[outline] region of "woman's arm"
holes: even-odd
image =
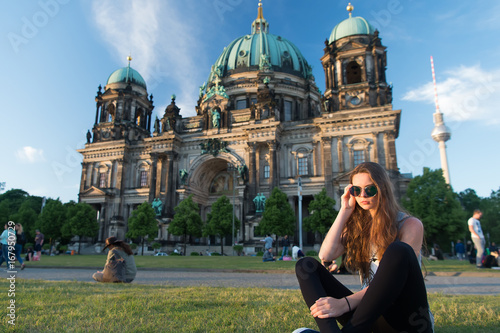
[[[400,230],[399,236],[400,240],[410,245],[414,250],[417,257],[419,257],[422,246],[424,231],[423,225],[421,221],[414,217],[409,217],[404,223]]]
[[[319,257],[322,262],[332,262],[343,254],[345,250],[343,245],[341,243],[341,236],[346,222],[352,213],[356,202],[354,197],[350,195],[349,190],[352,185],[348,185],[344,190],[344,193],[341,198],[341,208],[333,224],[327,234],[323,242],[319,253]]]

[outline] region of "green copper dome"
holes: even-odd
[[[329,44],[344,37],[356,35],[374,35],[375,29],[370,25],[368,21],[361,17],[350,17],[336,25],[332,31],[329,40]]]
[[[215,77],[216,73],[220,78],[232,73],[263,70],[270,70],[290,73],[307,79],[311,77],[312,69],[297,47],[291,42],[285,38],[268,33],[269,26],[262,14],[262,8],[259,3],[259,13],[257,19],[252,22],[252,34],[247,35],[237,38],[226,47],[213,66],[209,78],[210,83]]]
[[[142,76],[135,70],[129,66],[119,69],[115,71],[110,75],[108,79],[107,84],[118,83],[126,83],[130,82],[140,86],[147,90],[146,83]]]

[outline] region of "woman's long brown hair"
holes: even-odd
[[[350,175],[350,179],[351,185],[354,174],[367,173],[377,188],[377,202],[376,209],[373,219],[369,211],[362,209],[356,202],[354,210],[344,227],[342,241],[346,251],[346,267],[352,271],[359,271],[364,280],[369,277],[370,259],[372,256],[372,246],[377,250],[377,258],[380,260],[387,247],[396,239],[398,231],[396,225],[396,221],[398,213],[401,209],[394,195],[391,181],[386,171],[379,164],[371,162],[365,162],[356,166]]]
[[[115,247],[121,247],[124,251],[125,253],[129,255],[133,255],[133,252],[130,246],[130,245],[123,241],[116,241],[116,242],[111,245],[110,244],[110,249],[114,248]]]

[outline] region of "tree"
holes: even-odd
[[[259,224],[259,234],[276,234],[276,246],[278,249],[278,235],[292,235],[295,230],[295,224],[296,218],[293,210],[288,202],[287,195],[277,187],[274,187],[270,197],[266,201],[262,219]],[[275,252],[279,252],[277,248]]]
[[[12,215],[18,212],[23,202],[29,197],[28,193],[20,189],[11,189],[0,196],[0,220],[6,222],[10,220],[13,220]]]
[[[61,238],[62,232],[61,232],[66,219],[66,210],[60,200],[48,199],[44,208],[42,212],[39,216],[35,224],[35,228],[40,230],[43,235],[44,233],[44,244],[49,244],[53,245],[57,240]],[[49,252],[50,255],[52,247],[51,245]],[[32,236],[34,237],[34,229]]]
[[[133,211],[131,216],[128,221],[128,231],[126,234],[127,237],[134,238],[141,238],[142,246],[142,256],[144,253],[144,244],[146,236],[153,238],[157,236],[158,230],[158,224],[157,224],[155,211],[149,203],[145,201]]]
[[[169,233],[179,236],[183,236],[184,242],[184,254],[186,254],[186,250],[187,236],[191,235],[197,237],[201,236],[202,232],[202,222],[201,218],[199,214],[199,210],[198,206],[192,199],[192,194],[189,197],[181,201],[174,209],[175,212],[174,217],[170,224],[168,228]]]
[[[424,168],[422,176],[418,176],[411,180],[408,186],[406,197],[401,204],[413,215],[419,218],[424,225],[425,235],[428,244],[438,243],[443,249],[449,244],[457,239],[463,239],[466,231],[465,214],[456,195],[445,181],[441,169],[432,171],[428,168]]]
[[[218,236],[221,240],[221,253],[223,253],[223,238],[228,235],[232,233],[233,227],[232,219],[233,217],[233,206],[225,195],[222,195],[212,206],[211,212],[208,215],[207,222],[203,232],[204,236]],[[234,222],[235,232],[239,231],[240,222],[236,217]]]
[[[99,225],[97,221],[96,211],[87,203],[78,203],[67,208],[67,223],[72,235],[76,235],[79,236],[79,243],[78,252],[80,255],[81,246],[81,242],[83,237],[95,237],[97,234],[99,229]]]
[[[336,201],[328,196],[325,188],[323,188],[321,192],[320,192],[314,196],[314,200],[309,204],[309,213],[312,214],[304,219],[304,230],[308,231],[319,232],[323,238],[330,228],[338,213],[338,211],[334,208]]]
[[[28,242],[34,242],[34,238],[30,235],[35,234],[35,224],[38,217],[39,212],[37,212],[32,208],[29,200],[25,200],[21,205],[18,212],[12,215],[9,220],[19,223],[23,226],[23,230],[25,234],[26,240]]]
[[[466,213],[466,216],[472,216],[475,209],[479,209],[482,199],[476,194],[475,190],[469,188],[459,193],[458,194],[458,198],[460,202]]]
[[[481,220],[481,225],[487,241],[492,242],[500,243],[500,188],[496,191],[492,191],[490,197],[482,199],[481,203],[480,208],[483,213]]]

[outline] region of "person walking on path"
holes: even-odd
[[[10,221],[4,225],[4,230],[0,236],[0,242],[2,249],[2,254],[0,258],[0,266],[5,260],[7,267],[7,271],[9,268],[9,236],[11,236],[15,237],[14,226],[14,222]]]
[[[476,255],[476,265],[478,268],[482,268],[482,258],[485,248],[485,240],[483,232],[481,226],[480,220],[482,216],[482,212],[478,209],[474,210],[473,215],[468,221],[468,226],[471,233],[471,238],[477,250]]]
[[[24,233],[22,225],[18,222],[15,226],[16,233],[16,237],[15,254],[16,258],[19,262],[21,265],[21,270],[25,269],[25,265],[21,255],[23,248],[26,242],[25,233]]]
[[[341,200],[341,208],[323,242],[319,253],[320,263],[312,257],[306,257],[299,260],[296,265],[296,274],[303,297],[322,333],[335,332],[411,332],[432,333],[434,328],[433,318],[429,308],[425,283],[420,264],[424,229],[421,221],[401,211],[393,192],[392,183],[385,169],[375,162],[365,162],[356,166],[350,174],[350,184],[345,187]],[[345,253],[345,265],[348,270],[359,273],[362,283],[362,289],[354,294],[330,273],[338,268],[334,261]],[[295,332],[315,332],[310,329],[302,328]],[[344,327],[340,330],[337,321]]]

